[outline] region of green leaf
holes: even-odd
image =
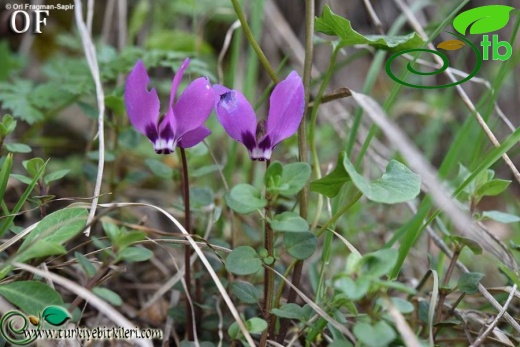
[[[44,183],[48,185],[50,182],[58,180],[66,176],[70,171],[69,169],[62,169],[64,170],[59,170],[48,174],[44,176]]]
[[[244,322],[246,327],[247,331],[254,334],[263,332],[267,327],[266,321],[260,318],[254,317]],[[228,334],[231,338],[235,340],[239,339],[243,337],[243,335],[239,328],[237,323],[234,321],[228,329]]]
[[[351,277],[344,276],[335,282],[335,287],[340,290],[348,298],[355,301],[365,297],[370,287],[370,280],[365,277],[359,277],[355,280]]]
[[[105,150],[104,155],[104,161],[107,162],[113,162],[116,158],[115,154],[114,153],[107,150]],[[96,151],[89,151],[87,154],[87,158],[94,161],[98,161],[99,159],[99,154],[100,154],[98,150],[94,150]]]
[[[470,272],[466,273],[462,273],[459,279],[458,284],[457,286],[459,290],[466,293],[467,294],[473,294],[477,292],[478,292],[478,285],[483,277],[484,277],[484,274],[476,272]]]
[[[282,164],[278,161],[275,161],[270,164],[265,173],[264,178],[264,182],[266,187],[269,192],[277,192],[280,187],[281,183],[281,179],[283,168]]]
[[[97,287],[92,288],[93,293],[115,306],[121,306],[123,302],[121,298],[118,294],[107,288]]]
[[[414,305],[410,302],[409,301],[399,297],[392,297],[390,298],[393,304],[397,309],[400,312],[404,314],[410,313],[414,311],[415,309]]]
[[[343,185],[350,180],[350,178],[343,165],[344,158],[347,154],[344,152],[340,152],[335,169],[324,177],[315,181],[311,182],[310,186],[310,190],[317,192],[330,198],[334,198],[340,191]]]
[[[500,29],[506,26],[509,20],[510,12],[515,8],[513,7],[501,5],[487,5],[478,7],[462,12],[455,17],[453,21],[453,28],[463,35],[465,35],[468,28],[470,29],[469,34],[486,34]]]
[[[132,244],[140,241],[146,239],[146,234],[143,232],[138,231],[134,231],[128,233],[121,236],[117,239],[117,245],[120,250],[125,248],[131,245]]]
[[[63,300],[57,292],[44,283],[37,281],[18,281],[0,285],[0,295],[8,301],[22,310],[24,313],[37,316],[46,307],[50,305],[63,305]]]
[[[420,176],[414,173],[403,164],[395,160],[391,160],[388,165],[385,172],[382,177],[370,182],[362,176],[358,174],[354,166],[345,155],[343,163],[345,169],[356,187],[370,200],[381,203],[392,204],[408,201],[413,199],[419,194],[421,185]]]
[[[203,207],[208,206],[214,203],[214,194],[212,190],[208,187],[191,187],[189,192],[192,208]]]
[[[117,244],[118,239],[123,236],[123,231],[115,224],[104,219],[102,219],[102,226],[105,233],[113,244]]]
[[[5,159],[1,166],[0,173],[0,202],[3,201],[6,188],[8,183],[12,168],[13,162],[13,154],[8,154],[5,158]],[[0,233],[1,237],[2,233]]]
[[[31,147],[30,147],[27,145],[19,143],[5,143],[4,145],[9,152],[18,153],[29,153],[32,151]]]
[[[450,238],[461,245],[464,246],[468,247],[473,253],[477,255],[482,254],[483,250],[482,246],[476,241],[465,237],[452,235]]]
[[[2,121],[1,123],[4,128],[3,130],[6,132],[2,132],[2,135],[5,136],[11,133],[15,130],[17,123],[11,115],[7,114],[5,114],[2,119]]]
[[[67,250],[61,245],[55,242],[44,240],[40,240],[31,244],[25,249],[17,254],[14,259],[16,262],[20,262],[24,263],[32,259],[43,258],[53,255],[59,255],[66,254]]]
[[[248,246],[239,246],[232,251],[227,257],[225,262],[226,270],[237,275],[247,275],[255,273],[262,268],[262,262],[258,255],[254,249]]]
[[[249,332],[254,334],[263,332],[267,327],[267,322],[264,320],[260,318],[255,317],[250,319],[245,322],[246,327]]]
[[[34,90],[32,81],[16,79],[12,82],[8,82],[0,83],[0,101],[4,109],[10,109],[13,116],[25,121],[30,124],[43,120],[43,113],[31,103],[31,96]]]
[[[500,211],[496,211],[492,210],[494,211],[485,211],[482,213],[482,217],[487,219],[491,219],[499,222],[508,224],[511,223],[515,223],[520,222],[520,217],[512,214],[506,213]]]
[[[125,107],[124,102],[122,96],[120,96],[112,94],[113,95],[107,95],[105,98],[105,104],[115,115],[119,115],[120,116],[125,114]]]
[[[152,172],[158,177],[167,179],[171,179],[173,175],[173,169],[162,162],[158,160],[154,159],[147,159],[146,158],[145,163]]]
[[[153,252],[143,247],[128,247],[118,253],[118,255],[117,259],[120,260],[124,260],[130,262],[139,262],[146,261],[153,257]]]
[[[241,214],[247,214],[257,210],[263,208],[267,205],[267,201],[261,197],[261,194],[259,190],[252,186],[247,184],[238,184],[231,189],[225,196],[225,200],[228,206],[235,211]]]
[[[311,256],[315,252],[317,245],[317,237],[313,233],[307,232],[301,232],[297,233],[285,233],[283,239],[283,243],[288,253],[295,258],[299,260],[303,260]]]
[[[310,166],[306,163],[298,162],[294,162],[296,163],[291,163],[284,166],[281,177],[281,185],[278,190],[279,194],[286,196],[291,196],[295,195],[301,191],[309,179],[310,178],[311,170]]]
[[[287,211],[282,213],[275,216],[271,222],[271,227],[274,231],[283,232],[305,232],[309,231],[309,226],[306,220],[301,217],[297,214],[291,211]]]
[[[282,305],[280,308],[274,308],[271,312],[275,315],[281,318],[294,319],[296,319],[301,320],[304,315],[303,308],[296,304],[292,303]]]
[[[373,325],[363,322],[358,322],[354,325],[353,332],[355,336],[359,339],[362,344],[368,347],[384,347],[389,345],[396,337],[396,333],[389,324],[384,321],[380,321]]]
[[[91,277],[95,275],[96,273],[96,269],[94,266],[88,259],[85,255],[76,251],[74,255],[80,265],[88,276]]]
[[[260,297],[260,293],[256,287],[249,283],[241,281],[235,281],[230,284],[230,289],[233,294],[242,302],[249,304],[253,304],[258,303]]]
[[[22,252],[26,250],[31,246],[37,244],[41,241],[45,241],[59,245],[64,243],[72,238],[82,231],[85,225],[88,212],[82,208],[66,208],[57,211],[46,216],[26,238],[17,252]]]
[[[398,250],[390,248],[386,248],[370,253],[363,255],[363,256],[359,264],[360,265],[363,276],[367,276],[373,278],[378,278],[389,273],[392,269],[397,261],[398,255]]]
[[[23,175],[17,174],[11,174],[11,178],[12,177],[25,184],[30,185],[32,181],[33,180],[29,177]]]
[[[323,10],[322,15],[315,20],[315,30],[318,32],[339,37],[339,46],[341,47],[359,44],[366,44],[381,49],[386,49],[395,51],[399,51],[423,46],[423,40],[415,33],[402,36],[370,35],[361,35],[352,28],[350,21],[333,13],[329,6],[326,5]]]
[[[45,162],[40,158],[37,157],[32,159],[24,161],[22,163],[27,172],[34,178],[37,174],[41,169],[41,168],[45,166]]]
[[[68,319],[72,318],[67,310],[62,307],[58,306],[47,306],[42,313],[42,318],[47,322],[52,325],[57,326],[59,326],[66,322]]]
[[[511,182],[510,180],[506,180],[494,179],[485,183],[477,189],[476,195],[479,197],[488,196],[494,196],[498,195],[507,189]]]

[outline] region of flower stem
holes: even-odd
[[[260,342],[260,347],[266,346],[267,340],[268,337],[274,335],[275,321],[271,315],[271,311],[273,302],[274,290],[274,275],[267,266],[265,267],[264,274],[264,318],[268,325],[267,329],[262,334]],[[270,258],[274,259],[274,233],[270,224],[270,220],[272,217],[271,211],[272,197],[270,193],[266,192],[267,205],[265,209],[265,247]],[[266,160],[266,171],[270,164],[270,160]],[[268,266],[273,267],[275,263],[272,263]]]
[[[279,81],[279,80],[274,69],[272,67],[262,50],[256,41],[252,32],[248,24],[243,11],[240,5],[238,0],[231,0],[236,14],[240,22],[245,35],[247,39],[258,56],[259,60],[267,71],[270,77],[276,85]]]
[[[191,297],[190,289],[191,279],[191,268],[190,264],[191,252],[191,247],[188,243],[185,247],[185,281],[187,290],[186,291],[186,332],[188,341],[193,341],[194,337],[193,322],[192,308],[188,297]],[[184,227],[189,234],[192,234],[191,225],[190,205],[189,190],[189,182],[187,161],[184,148],[179,148],[180,152],[182,167],[182,185],[184,205],[185,223]]]
[[[305,92],[305,113],[298,129],[298,142],[299,162],[307,162],[307,157],[306,120],[309,108],[307,107],[310,101],[311,76],[313,59],[313,47],[315,0],[305,0],[305,6],[306,10],[305,17],[305,51],[303,81]],[[308,215],[308,199],[309,191],[306,184],[299,195],[300,216],[307,221]],[[292,278],[292,282],[297,289],[300,283],[303,266],[303,261],[297,261],[294,267]],[[290,320],[282,320],[280,331],[276,339],[278,343],[282,343],[289,327]],[[288,304],[296,301],[296,292],[291,286],[287,299]]]

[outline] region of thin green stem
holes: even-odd
[[[191,247],[188,243],[185,247],[185,281],[187,290],[186,291],[186,332],[188,341],[193,341],[194,337],[193,322],[192,308],[188,297],[191,297],[190,289],[191,287],[191,268],[190,264],[191,252]],[[182,188],[183,192],[185,223],[184,227],[189,234],[192,234],[191,225],[190,205],[189,188],[189,181],[187,160],[184,148],[179,148],[182,166]]]
[[[313,103],[309,131],[309,139],[312,162],[315,178],[316,179],[321,179],[321,173],[319,159],[315,140],[316,126],[319,107],[326,88],[334,72],[336,59],[339,52],[338,46],[335,46],[330,59],[329,66],[326,72],[317,95]],[[311,231],[315,229],[319,221],[323,204],[323,197],[320,193],[318,196],[318,201],[315,216],[311,227]]]
[[[275,71],[270,64],[262,50],[255,39],[253,34],[248,24],[243,11],[240,5],[238,0],[231,0],[236,14],[240,22],[245,35],[250,44],[257,54],[260,61],[270,76],[270,77],[275,84],[279,81]]]
[[[335,224],[338,219],[345,213],[361,198],[362,194],[361,192],[358,192],[351,201],[340,210],[334,216],[321,226],[321,227],[317,232],[316,234],[319,238],[331,225]]]

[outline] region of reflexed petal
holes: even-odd
[[[176,72],[173,79],[172,84],[171,90],[170,94],[169,107],[172,107],[174,102],[178,87],[182,79],[183,75],[184,72],[189,65],[190,63],[190,59],[186,58],[183,62],[179,69]]]
[[[207,78],[201,77],[189,84],[173,107],[173,111],[175,116],[177,125],[176,132],[176,137],[180,138],[184,134],[201,126],[209,117],[214,106],[215,94]]]
[[[271,147],[273,147],[283,140],[293,135],[297,130],[303,116],[304,110],[304,90],[302,81],[299,75],[294,71],[289,74],[287,78],[275,86],[270,98],[270,105],[266,128],[266,134],[263,139],[269,137]]]
[[[160,107],[159,100],[155,87],[148,91],[148,85],[150,80],[143,62],[139,60],[129,75],[125,84],[124,99],[127,112],[131,124],[141,133],[149,137],[153,141],[149,134],[152,129],[157,127]]]
[[[211,134],[211,131],[207,128],[203,126],[200,127],[195,129],[188,132],[183,135],[178,144],[179,147],[186,148],[192,147],[196,145],[202,141],[209,135]]]
[[[242,143],[251,151],[256,145],[256,127],[257,125],[256,116],[252,107],[244,96],[239,91],[231,90],[221,95],[216,97],[217,99],[215,110],[219,121],[222,125],[227,133],[234,139]]]

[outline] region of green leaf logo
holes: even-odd
[[[52,325],[56,326],[60,326],[61,325],[69,319],[71,318],[71,317],[67,310],[59,306],[49,306],[44,309],[44,310],[42,314],[42,318],[47,322]]]
[[[500,29],[507,25],[510,16],[510,12],[515,8],[510,6],[500,5],[488,5],[471,9],[463,12],[456,16],[453,22],[453,28],[463,35],[465,35],[468,28],[470,34],[486,34]]]

